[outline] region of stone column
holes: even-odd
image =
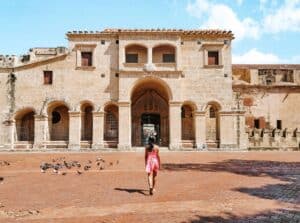
[[[104,149],[104,112],[93,112],[93,137],[92,148],[98,150]]]
[[[181,70],[182,69],[181,64],[181,54],[182,56],[181,49],[181,45],[177,45],[175,50],[177,51],[175,51],[176,57],[176,68],[177,70]]]
[[[198,150],[205,149],[206,149],[206,125],[205,112],[196,112],[194,113],[195,121],[195,137],[196,147]]]
[[[150,65],[152,64],[152,47],[148,47],[147,50],[147,64]]]
[[[46,149],[46,143],[49,139],[49,135],[48,120],[48,116],[44,115],[35,115],[34,118],[34,143],[33,148],[36,149]]]
[[[81,116],[80,112],[73,112],[69,111],[69,143],[68,148],[72,150],[80,150],[81,132]]]
[[[248,146],[249,148],[248,134],[246,133],[245,118],[245,111],[239,111],[237,114],[237,135],[239,132],[238,143],[238,149],[241,150],[247,150]],[[266,139],[269,136],[265,136]]]
[[[6,120],[4,123],[5,127],[4,128],[6,133],[5,142],[4,144],[6,149],[13,150],[14,148],[14,144],[16,140],[16,134],[15,121],[13,120]]]
[[[172,101],[174,102],[169,102],[169,113],[170,127],[169,125],[170,133],[170,142],[169,149],[172,150],[180,150],[182,146],[181,145],[181,102],[176,102]]]
[[[119,136],[118,149],[123,150],[130,150],[131,148],[131,111],[130,102],[119,102],[119,122],[118,120],[119,126]]]

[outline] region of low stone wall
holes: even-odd
[[[300,131],[297,129],[291,130],[285,129],[279,130],[281,129],[249,129],[247,130],[249,142],[249,149],[287,149],[300,150]]]

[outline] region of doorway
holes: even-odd
[[[146,145],[148,142],[149,137],[153,137],[155,139],[155,143],[158,144],[160,144],[160,115],[158,114],[142,114],[141,119],[141,135],[142,145]]]

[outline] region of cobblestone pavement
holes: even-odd
[[[95,222],[174,222],[187,223],[222,222],[226,223],[237,222],[300,222],[300,152],[165,152],[161,152],[162,168],[158,177],[157,193],[149,197],[142,152],[118,152],[92,153],[0,153],[0,222],[24,222],[28,223],[53,222],[58,223]],[[41,174],[39,167],[42,162],[52,162],[53,160],[70,161],[79,161],[83,166],[87,164],[91,166],[87,171],[76,167],[62,168],[58,173],[54,173],[52,169]],[[101,169],[95,160],[101,157],[105,162]]]

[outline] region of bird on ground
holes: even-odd
[[[84,169],[85,171],[89,170],[91,167],[92,166],[86,165],[85,164]]]
[[[77,172],[78,175],[82,174],[82,171],[81,173],[78,169]]]

